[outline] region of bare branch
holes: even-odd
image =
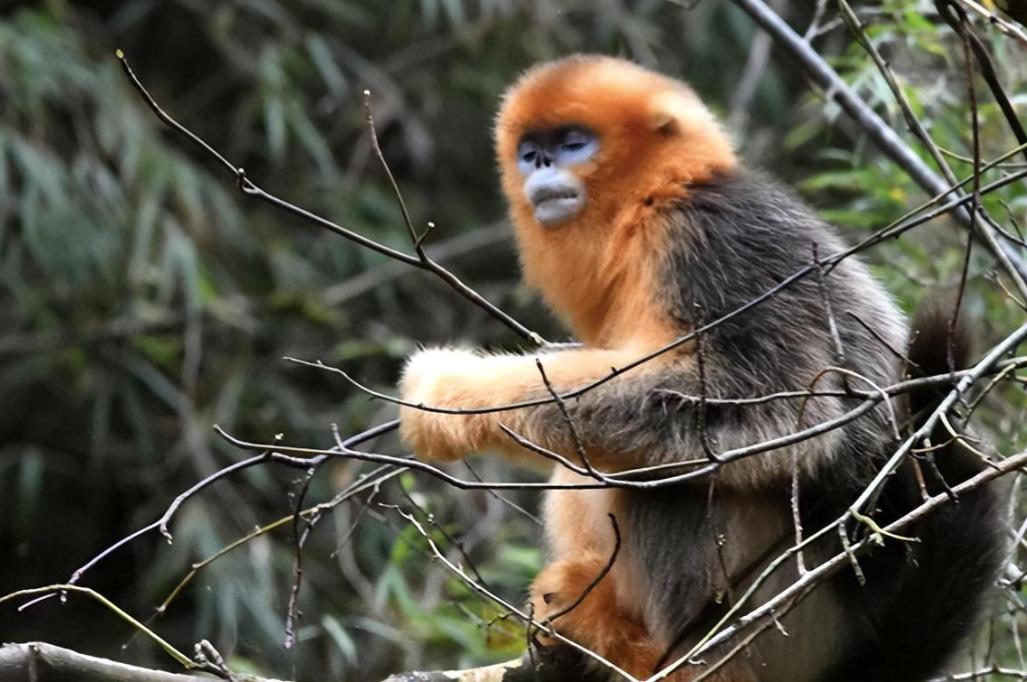
[[[417,255],[410,255],[364,236],[263,190],[246,175],[244,170],[231,163],[212,146],[168,114],[154,99],[132,70],[124,54],[119,49],[116,54],[123,70],[133,86],[141,95],[148,106],[163,123],[188,139],[232,174],[239,188],[245,195],[254,197],[387,257],[413,267],[433,273],[445,282],[460,295],[486,311],[532,344],[541,346],[547,343],[540,335],[526,328],[464,283],[454,274],[428,257],[424,252],[421,245],[422,237],[416,235],[395,181],[391,180],[413,240]],[[367,114],[372,132],[373,124],[368,107]],[[386,164],[386,169],[391,179],[391,172]]]
[[[747,13],[802,65],[806,72],[825,92],[826,96],[838,103],[867,134],[882,151],[907,172],[914,181],[929,193],[947,197],[954,192],[947,187],[943,179],[936,175],[860,97],[854,93],[829,64],[776,13],[761,0],[733,0],[735,4]],[[1023,297],[1027,297],[1027,264],[1008,245],[997,241],[993,229],[985,228],[980,231],[990,251],[1003,266]],[[968,229],[971,225],[970,213],[962,207],[954,212],[955,217]]]
[[[30,642],[18,644],[6,644],[0,647],[0,682],[21,682],[28,679],[34,682],[62,682],[68,680],[90,680],[96,682],[180,682],[210,682],[211,677],[207,675],[179,674],[143,668],[85,654],[43,642]],[[233,680],[240,682],[275,682],[279,681],[247,674],[233,673]]]

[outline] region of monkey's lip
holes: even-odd
[[[573,199],[577,199],[580,195],[575,189],[568,187],[562,187],[542,186],[530,194],[530,200],[534,206],[538,206],[548,201],[553,201]]]
[[[565,221],[577,214],[583,206],[583,197],[579,192],[571,188],[541,187],[530,195],[530,200],[534,207],[536,219],[545,225],[551,225]]]

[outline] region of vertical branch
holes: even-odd
[[[556,405],[567,428],[576,452],[589,476],[599,477],[589,459],[583,442],[566,405],[564,398],[555,390],[546,373],[541,358],[535,358],[536,365],[546,388]]]
[[[699,383],[699,400],[696,412],[696,424],[699,437],[704,453],[711,462],[720,464],[720,459],[709,442],[707,430],[707,389],[705,373],[705,353],[703,343],[703,333],[698,331],[704,324],[701,310],[695,334],[696,357]]]
[[[379,162],[392,190],[413,246],[417,255],[423,262],[426,258],[422,244],[429,231],[434,227],[434,223],[429,222],[426,231],[418,236],[401,191],[388,163],[381,149],[376,131],[373,115],[370,103],[371,99],[371,91],[364,89],[363,94],[363,103],[365,122],[371,144],[373,154]]]
[[[797,572],[800,577],[805,574],[806,570],[804,559],[803,544],[803,527],[801,519],[798,453],[794,449],[791,454],[791,485],[790,502],[793,524],[796,552],[796,560]]]
[[[288,602],[283,647],[287,650],[292,649],[296,642],[296,625],[301,615],[298,606],[298,601],[303,577],[302,554],[302,548],[310,532],[320,516],[319,512],[307,519],[302,514],[304,501],[309,489],[310,484],[317,470],[317,466],[313,466],[306,471],[304,479],[296,496],[291,526],[294,552],[293,565],[293,579]]]
[[[824,278],[823,265],[819,258],[817,245],[814,241],[811,246],[814,271],[816,276],[819,293],[825,313],[829,334],[832,340],[836,366],[846,368],[845,351],[833,313],[829,292],[826,286]],[[843,387],[847,392],[851,391],[847,375],[842,372],[841,377]]]
[[[756,32],[749,49],[749,53],[730,101],[728,118],[727,122],[728,128],[740,137],[744,134],[750,119],[750,107],[770,60],[768,59],[772,45],[772,38],[764,32]],[[770,0],[776,9],[780,4],[779,0]],[[815,17],[811,28],[818,21]],[[821,0],[821,5],[827,0]]]
[[[854,574],[861,588],[866,585],[867,581],[854,551],[846,529],[846,523],[840,523],[837,528],[843,551],[847,557]]]
[[[548,616],[546,620],[549,624],[576,609],[584,600],[608,574],[612,568],[620,552],[622,541],[621,532],[616,517],[613,513],[608,513],[614,535],[614,546],[607,562],[600,571],[572,603]]]
[[[819,33],[822,19],[826,10],[827,0],[817,0],[812,18],[808,27],[803,36],[803,40],[808,42],[815,38]]]
[[[958,32],[962,38],[967,91],[971,109],[971,126],[973,159],[972,190],[970,209],[971,222],[957,294],[948,327],[947,352],[947,362],[951,372],[956,371],[955,352],[955,338],[959,315],[965,292],[972,252],[973,237],[977,226],[977,220],[980,210],[980,184],[981,162],[978,103],[974,81],[974,72],[969,32],[966,26],[966,18],[964,13],[960,12],[959,23],[962,29]]]

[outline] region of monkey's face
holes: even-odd
[[[517,168],[523,179],[523,195],[530,205],[538,222],[547,227],[557,226],[570,220],[580,213],[587,203],[586,186],[575,169],[592,160],[599,150],[600,142],[598,135],[583,126],[570,125],[547,130],[529,132],[522,137],[517,147]]]
[[[694,184],[734,165],[732,147],[711,113],[685,84],[617,58],[580,54],[529,69],[504,95],[495,120],[495,150],[517,242],[520,265],[525,282],[539,290],[552,310],[565,317],[579,338],[596,346],[609,343],[606,314],[612,304],[607,295],[619,281],[637,282],[636,296],[617,308],[626,311],[651,305],[650,286],[671,208]]]
[[[504,188],[518,232],[525,264],[530,259],[528,239],[539,238],[538,248],[551,253],[556,243],[576,251],[562,254],[559,259],[587,256],[577,251],[585,230],[590,237],[612,236],[617,225],[641,224],[664,203],[681,196],[687,185],[733,163],[733,150],[711,114],[686,85],[623,60],[594,56],[574,56],[532,69],[507,91],[496,119],[496,149]]]

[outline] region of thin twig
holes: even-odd
[[[547,616],[545,623],[551,623],[576,609],[584,600],[609,573],[612,569],[621,549],[622,537],[616,517],[613,513],[608,513],[614,535],[614,546],[607,562],[600,571],[571,604]]]
[[[529,330],[468,286],[454,274],[426,255],[421,244],[423,237],[416,236],[402,201],[401,208],[413,239],[416,255],[407,254],[362,235],[267,192],[250,180],[243,169],[232,164],[211,145],[180,123],[163,109],[150,94],[132,70],[123,52],[117,49],[116,55],[123,70],[133,86],[140,94],[148,106],[163,123],[188,139],[232,174],[239,188],[245,195],[256,198],[387,257],[413,267],[433,273],[449,285],[454,291],[484,310],[528,341],[537,346],[543,346],[548,343],[537,333]],[[393,182],[394,189],[398,194],[398,186]]]
[[[296,642],[296,625],[300,617],[298,602],[303,578],[302,549],[310,532],[320,517],[319,512],[307,517],[302,514],[304,501],[313,478],[319,466],[315,464],[306,470],[305,474],[295,501],[291,527],[294,554],[292,571],[293,577],[286,612],[285,632],[283,644],[284,649],[291,650]]]
[[[587,475],[595,477],[595,471],[589,459],[583,442],[566,405],[565,401],[555,389],[548,377],[541,359],[536,356],[535,363],[544,384],[548,392],[554,401],[566,426],[576,452]]]
[[[426,542],[433,556],[473,591],[494,602],[507,611],[536,629],[545,631],[549,635],[600,665],[608,672],[630,682],[642,682],[611,662],[592,650],[577,643],[549,627],[536,621],[523,610],[515,606],[505,599],[474,580],[464,570],[449,559],[415,516],[394,505],[383,505],[393,510],[412,525]]]
[[[695,337],[695,352],[699,389],[699,399],[695,414],[696,426],[702,448],[707,459],[713,463],[720,463],[721,459],[715,451],[708,438],[706,418],[707,406],[707,389],[705,371],[705,352],[703,344],[703,334],[697,333]],[[698,317],[699,325],[702,326],[701,310]]]
[[[724,628],[716,634],[704,638],[691,649],[658,674],[651,677],[647,682],[658,682],[666,679],[691,660],[708,652],[730,640],[748,627],[760,622],[774,614],[781,616],[800,602],[810,592],[811,588],[835,573],[849,562],[849,552],[842,551],[813,568],[770,599],[738,619],[735,624]],[[956,493],[961,494],[980,487],[997,478],[1014,472],[1027,465],[1027,452],[1023,452],[1002,461],[996,469],[987,469],[954,487]],[[941,493],[932,497],[884,528],[889,534],[898,531],[934,512],[938,508],[952,501],[948,495]],[[867,537],[852,545],[850,550],[857,555],[868,550],[873,543],[873,538]],[[836,525],[830,524],[805,540],[807,544],[812,540]],[[721,624],[732,615],[727,613]],[[744,603],[749,593],[739,601]]]

